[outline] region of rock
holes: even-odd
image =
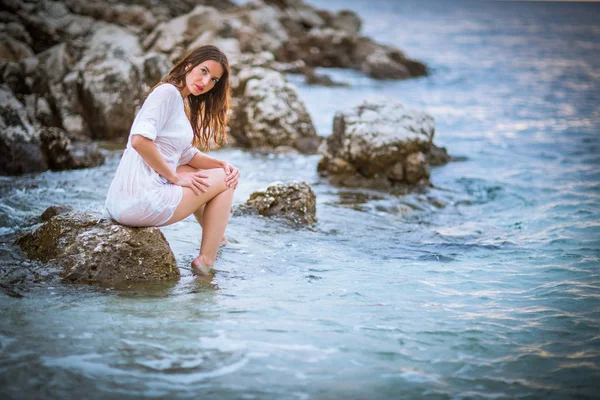
[[[155,52],[150,52],[132,60],[134,65],[139,70],[144,85],[143,92],[149,92],[151,88],[155,86],[161,79],[169,73],[173,65],[164,54]]]
[[[332,19],[331,25],[335,28],[341,30],[345,31],[352,34],[357,34],[360,30],[363,24],[357,14],[352,11],[348,10],[339,10]]]
[[[19,23],[17,18],[17,21],[10,21],[5,24],[0,25],[0,31],[4,32],[9,36],[25,44],[30,47],[33,42],[31,37],[23,25]]]
[[[105,160],[104,156],[100,153],[95,143],[77,142],[72,142],[64,131],[58,128],[42,128],[40,134],[41,147],[46,156],[49,167],[53,170],[58,170],[77,169],[93,167],[103,164]]]
[[[405,179],[407,183],[412,184],[416,184],[423,180],[427,181],[430,175],[425,156],[422,152],[417,152],[411,154],[407,156],[404,162],[405,170]]]
[[[305,32],[293,36],[275,53],[278,61],[289,62],[301,59],[309,67],[326,67],[349,68],[359,70],[376,79],[403,79],[413,76],[427,75],[427,70],[423,63],[405,58],[402,52],[395,48],[378,44],[368,38],[352,32],[352,28],[337,29],[329,25],[316,26]]]
[[[77,283],[92,283],[113,284],[122,282],[159,281],[177,280],[180,274],[175,262],[175,258],[165,238],[158,228],[131,228],[120,225],[94,215],[75,212],[71,212],[54,217],[35,230],[20,237],[16,242],[28,257],[58,266],[61,270],[60,275],[63,281]]]
[[[76,68],[79,72],[79,79],[77,83],[77,91],[78,99],[81,104],[81,114],[93,139],[114,139],[127,136],[130,127],[135,114],[135,107],[143,96],[142,77],[139,70],[134,64],[133,58],[143,55],[136,36],[119,26],[105,24],[94,33],[89,46]]]
[[[60,122],[56,119],[46,99],[35,94],[25,95],[25,103],[27,110],[28,116],[31,121],[38,121],[41,125],[49,127],[56,127],[60,126]]]
[[[279,182],[274,182],[266,188],[252,193],[247,202],[236,210],[235,214],[240,215],[248,213],[257,213],[264,216],[281,218],[292,223],[297,226],[306,225],[313,225],[316,221],[316,197],[309,184],[304,181],[290,181],[285,183]]]
[[[0,33],[0,59],[4,59],[16,62],[24,58],[28,57],[33,56],[33,52],[29,46],[25,43],[14,38],[4,33]]]
[[[55,206],[51,206],[49,207],[42,213],[41,218],[43,221],[47,221],[56,216],[62,214],[72,211],[72,207],[68,206],[61,205],[57,205]]]
[[[85,39],[95,28],[96,21],[92,18],[71,13],[67,7],[63,2],[55,1],[41,1],[35,3],[30,10],[25,3],[21,3],[20,8],[17,13],[26,29],[34,39],[32,43],[33,49],[36,54],[45,50],[59,43],[64,42],[79,49]]]
[[[77,14],[89,16],[95,19],[104,21],[127,27],[130,29],[141,32],[150,30],[158,23],[150,10],[140,5],[114,4],[108,7],[105,3],[96,3],[85,0],[66,0],[65,2],[71,11]]]
[[[160,23],[148,37],[144,41],[143,45],[146,50],[161,52],[171,54],[171,59],[177,58],[183,54],[173,53],[174,49],[181,48],[185,48],[186,42],[191,41],[204,32],[217,32],[222,29],[225,23],[225,16],[215,8],[199,5],[189,12],[167,22]]]
[[[406,108],[401,104],[390,100],[378,102],[367,101],[347,111],[337,112],[334,118],[333,132],[319,150],[323,156],[318,165],[320,175],[329,177],[333,183],[345,186],[360,186],[376,188],[388,188],[397,183],[402,182],[410,184],[428,184],[429,172],[425,155],[431,151],[434,132],[434,119],[426,113]]]
[[[243,70],[239,77],[240,83],[238,89],[244,94],[233,111],[230,123],[230,133],[239,145],[250,148],[274,148],[280,146],[291,146],[305,153],[314,153],[322,140],[316,133],[313,123],[303,103],[299,100],[294,87],[287,82],[282,74],[275,71],[258,68]]]
[[[242,47],[243,51],[259,52],[264,51],[276,52],[289,39],[286,30],[280,21],[283,16],[280,10],[275,7],[259,2],[248,2],[243,9],[244,11],[241,17],[244,26],[252,29],[256,34],[245,32],[242,37],[238,36],[242,43],[247,45]],[[251,42],[243,41],[244,38],[252,38]]]
[[[39,67],[43,69],[50,84],[55,84],[61,82],[66,75],[73,68],[73,63],[67,49],[67,45],[65,43],[61,43],[46,50],[36,55],[39,65]]]
[[[408,79],[411,75],[409,69],[401,63],[394,61],[384,49],[377,49],[366,57],[360,66],[360,70],[367,75],[376,79]]]
[[[428,152],[425,154],[427,158],[427,163],[432,166],[436,166],[443,165],[449,162],[453,159],[447,152],[446,148],[442,147],[438,147],[434,145],[432,145]]]
[[[16,98],[8,86],[4,84],[0,86],[0,174],[5,175],[15,175],[32,172],[38,172],[46,170],[48,167],[39,146],[39,138],[36,131],[28,119],[26,109]]]
[[[4,65],[1,82],[7,85],[10,90],[15,93],[22,94],[28,94],[30,91],[28,86],[24,69],[16,62],[8,61]]]
[[[305,77],[305,83],[312,85],[316,85],[330,87],[349,87],[350,85],[346,83],[342,83],[333,81],[328,75],[321,74],[317,74],[314,68],[307,67],[303,72]]]

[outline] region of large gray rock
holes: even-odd
[[[230,123],[230,133],[239,145],[250,148],[275,148],[279,146],[288,146],[293,147],[305,153],[314,153],[322,140],[316,133],[313,123],[304,105],[298,97],[295,88],[287,82],[283,75],[277,71],[260,68],[254,68],[241,71],[239,78],[238,91],[242,93],[241,101],[234,107]]]
[[[38,172],[46,170],[48,168],[39,145],[39,137],[34,127],[28,119],[26,109],[17,99],[7,85],[2,84],[0,87],[0,174],[7,175],[16,175],[31,172]]]
[[[104,219],[99,219],[98,215],[73,212],[55,216],[35,230],[17,239],[17,243],[28,257],[60,267],[60,277],[65,281],[77,283],[95,283],[112,284],[124,282],[141,282],[177,280],[180,275],[174,256],[166,239],[158,228],[129,228]]]
[[[251,194],[247,202],[236,209],[235,214],[240,215],[251,213],[256,213],[264,216],[280,218],[289,222],[297,226],[308,225],[313,225],[316,221],[316,197],[309,184],[304,181],[290,181],[285,183],[279,182],[275,182],[265,188]]]
[[[74,79],[77,87],[76,94],[87,129],[93,139],[112,139],[126,137],[135,115],[135,108],[141,101],[151,86],[150,82],[156,83],[171,67],[165,55],[154,53],[143,54],[136,36],[127,30],[116,25],[105,24],[94,33],[88,48],[75,68],[78,74]],[[63,78],[63,87],[68,87],[67,77]]]
[[[332,183],[347,186],[359,186],[381,188],[388,188],[398,183],[419,184],[428,184],[429,170],[427,163],[428,155],[434,149],[433,140],[435,125],[433,117],[423,112],[406,108],[402,104],[391,101],[373,102],[366,101],[347,111],[337,112],[334,118],[333,132],[319,150],[323,156],[318,165],[319,174],[330,178]]]

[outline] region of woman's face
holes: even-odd
[[[222,76],[224,72],[222,65],[218,62],[213,60],[206,60],[190,70],[187,74],[185,79],[186,87],[191,94],[195,96],[205,93],[211,90]]]

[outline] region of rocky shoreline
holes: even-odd
[[[432,116],[390,101],[366,102],[350,110],[338,110],[333,121],[333,134],[326,139],[318,136],[306,107],[284,74],[303,73],[308,84],[339,85],[326,76],[315,73],[317,67],[351,68],[375,79],[406,79],[428,74],[426,65],[406,57],[399,49],[377,43],[360,33],[362,23],[356,14],[345,9],[336,13],[317,9],[299,0],[257,0],[239,6],[226,1],[184,1],[159,4],[150,0],[138,0],[125,4],[112,0],[100,5],[81,0],[48,1],[6,0],[6,10],[0,12],[0,119],[0,175],[19,175],[25,173],[92,167],[104,163],[104,156],[94,141],[126,141],[133,118],[149,91],[189,49],[205,44],[215,44],[228,54],[232,70],[233,99],[228,128],[229,146],[272,152],[296,152],[321,155],[318,172],[333,185],[388,190],[401,185],[424,187],[429,185],[429,165],[440,165],[451,160],[446,151],[432,144],[436,125]],[[49,211],[44,224],[16,240],[28,257],[59,265],[60,279],[70,282],[111,283],[112,279],[137,281],[179,278],[172,253],[158,230],[126,228],[90,215]],[[249,200],[234,211],[234,215],[256,214],[281,219],[297,227],[310,226],[316,222],[316,198],[308,182],[276,183],[251,195]],[[161,248],[162,254],[153,254],[152,248]]]
[[[5,11],[0,12],[0,36],[4,39],[0,51],[0,160],[0,174],[15,175],[52,169],[90,167],[102,162],[102,157],[90,140],[124,140],[137,110],[150,89],[187,50],[206,43],[216,44],[227,53],[232,67],[234,99],[229,130],[232,145],[248,148],[274,149],[280,146],[292,147],[303,153],[315,153],[321,141],[303,104],[283,74],[288,72],[305,73],[307,82],[336,85],[330,78],[314,73],[314,67],[335,67],[356,69],[376,79],[403,79],[427,74],[426,65],[408,58],[398,49],[379,44],[360,34],[361,22],[355,13],[345,10],[334,13],[313,7],[300,0],[254,1],[238,6],[232,3],[206,0],[199,6],[197,1],[168,2],[160,4],[147,0],[140,0],[126,4],[114,1],[100,5],[81,0],[46,1],[6,0]],[[42,140],[44,128],[53,128],[51,137],[63,144],[48,144],[49,139]],[[65,163],[65,152],[75,159]],[[54,148],[60,148],[60,155],[55,156]]]

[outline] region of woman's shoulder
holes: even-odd
[[[151,93],[151,94],[169,97],[177,95],[177,96],[181,96],[179,89],[174,85],[170,83],[162,83],[154,88]]]

